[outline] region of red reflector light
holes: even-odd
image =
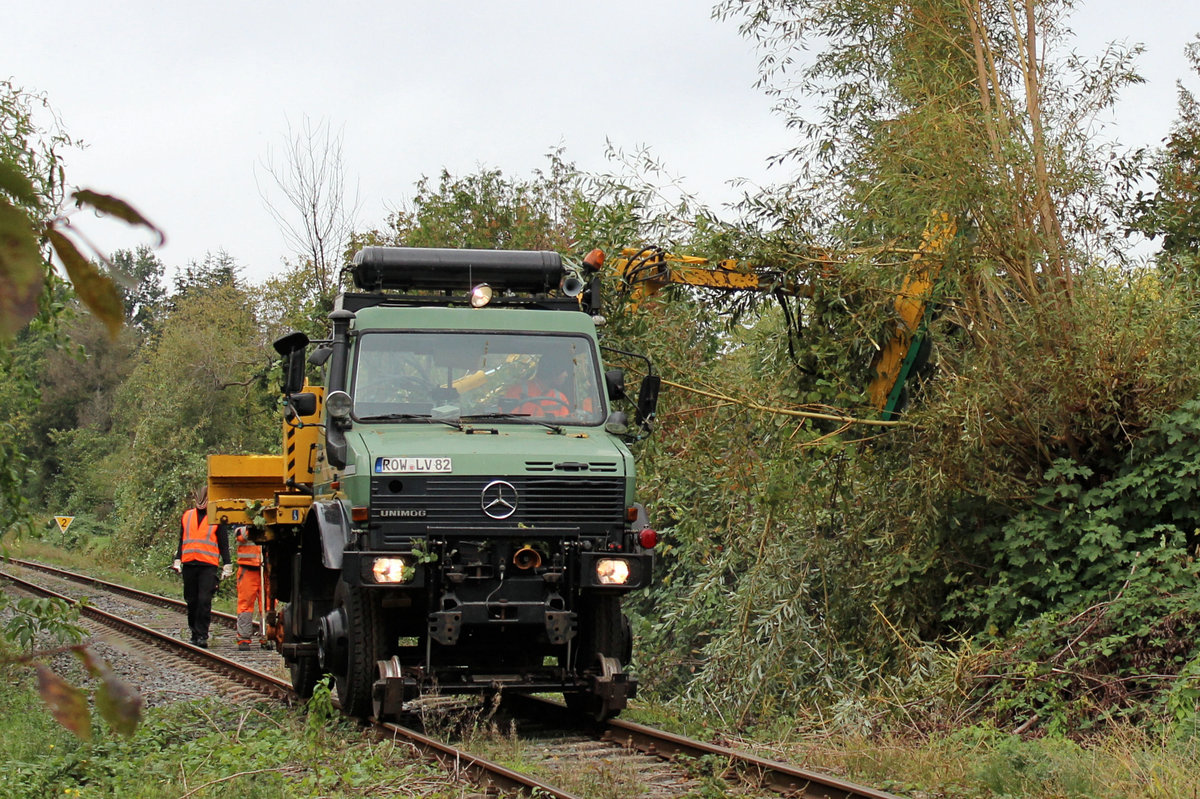
[[[657,543],[657,533],[654,529],[646,528],[639,532],[639,541],[642,547],[646,549],[651,549],[655,547]]]
[[[363,506],[361,507],[352,507],[351,514],[352,521],[356,523],[362,523],[368,521],[368,517],[369,511],[368,507]]]

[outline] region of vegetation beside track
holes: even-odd
[[[344,797],[401,796],[445,799],[464,796],[464,788],[435,766],[413,758],[409,749],[386,741],[364,740],[356,724],[344,720],[329,706],[327,693],[303,711],[265,703],[251,707],[210,700],[183,701],[148,709],[135,734],[125,739],[97,726],[92,742],[81,741],[58,725],[45,710],[30,671],[4,666],[5,691],[0,692],[0,736],[5,742],[4,768],[0,769],[0,797],[11,799],[134,797],[141,799],[171,799],[233,795],[250,799],[285,797]]]

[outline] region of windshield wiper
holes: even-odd
[[[563,427],[560,425],[533,418],[531,414],[519,413],[502,413],[489,413],[464,415],[459,418],[464,421],[491,420],[527,420],[546,427],[551,430],[557,433],[563,432]]]
[[[458,430],[463,430],[462,425],[455,421],[443,418],[434,417],[430,414],[394,413],[358,417],[358,421],[362,422],[385,421],[417,421],[431,423],[441,423]]]

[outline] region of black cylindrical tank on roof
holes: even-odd
[[[435,248],[367,247],[357,253],[352,262],[351,272],[356,286],[364,291],[417,291],[421,290],[468,291],[477,284],[485,283],[497,290],[519,293],[544,294],[558,289],[564,275],[561,257],[558,253],[546,251],[519,251]]]

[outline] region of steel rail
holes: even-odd
[[[788,764],[727,747],[708,743],[620,719],[610,719],[602,725],[602,738],[649,755],[666,759],[681,755],[694,758],[713,756],[723,759],[745,777],[753,777],[759,786],[787,795],[815,799],[902,799],[896,795]],[[569,713],[563,705],[540,698],[522,695],[510,695],[504,700],[516,709],[543,716]]]
[[[6,556],[3,561],[26,568],[43,572],[76,582],[98,586],[106,590],[140,600],[144,602],[174,609],[186,613],[186,604],[183,600],[172,598],[111,582],[88,575],[73,572],[46,564]],[[212,614],[213,619],[232,629],[236,624],[236,615],[214,610]]]
[[[190,660],[202,662],[212,670],[274,698],[293,703],[296,697],[289,684],[278,678],[203,648],[197,647],[174,636],[137,623],[79,601],[73,598],[4,571],[0,571],[0,577],[28,591],[58,599],[78,608],[81,614],[127,635],[173,650]]]
[[[170,635],[136,623],[78,601],[73,598],[1,570],[0,577],[29,592],[59,599],[79,609],[81,614],[122,633],[174,650],[191,660],[200,662],[227,677],[286,703],[294,704],[298,699],[288,682]],[[575,795],[486,759],[428,737],[415,730],[391,723],[371,720],[377,734],[385,732],[402,738],[425,756],[438,762],[453,773],[468,772],[471,781],[486,788],[490,786],[498,790],[558,799],[582,799]],[[140,598],[167,599],[163,597],[54,568],[38,565],[27,565],[63,577],[112,589],[120,593]],[[26,565],[13,559],[7,559],[20,565]]]

